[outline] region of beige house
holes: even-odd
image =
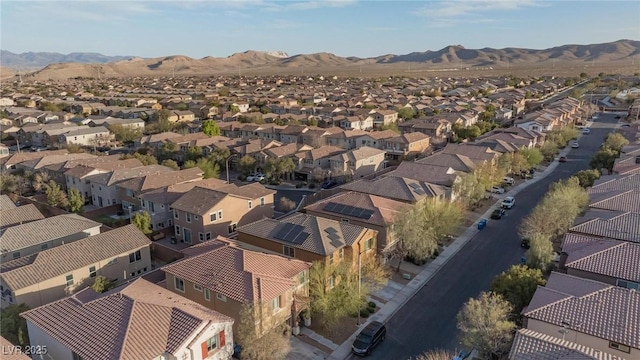
[[[527,329],[552,336],[563,333],[566,340],[626,359],[640,359],[640,340],[638,329],[640,329],[640,292],[555,272],[550,275],[546,287],[538,287],[529,305],[523,312]]]
[[[414,133],[409,133],[385,139],[384,148],[388,159],[397,161],[415,157],[423,153],[430,148],[430,137],[420,132],[416,132]]]
[[[626,360],[608,352],[604,352],[593,348],[564,339],[562,339],[562,333],[554,336],[541,333],[527,329],[519,329],[515,335],[512,347],[508,357],[509,360],[557,359],[588,360]]]
[[[2,253],[1,258],[3,263],[9,261],[29,256],[37,253],[41,251],[99,234],[102,224],[75,214],[64,214],[29,222],[14,226],[5,229],[0,236],[0,248]],[[0,216],[5,217],[4,210]]]
[[[308,307],[310,263],[258,251],[249,250],[242,244],[223,237],[219,237],[214,240],[199,244],[183,250],[187,258],[161,268],[166,274],[166,286],[168,290],[199,304],[235,319],[234,329],[237,330],[243,308],[248,305],[254,306],[257,333],[262,334],[277,325],[284,323],[291,325],[301,310]]]
[[[129,159],[90,165],[79,165],[64,171],[63,175],[65,179],[67,193],[72,189],[78,190],[84,197],[86,203],[91,203],[93,195],[90,182],[87,177],[103,173],[107,173],[119,169],[142,167],[143,165],[139,160],[134,158],[135,159]]]
[[[360,178],[364,176],[372,174],[386,168],[385,151],[366,146],[356,149],[347,151],[347,152],[329,158],[330,164],[331,177],[348,176],[354,179]]]
[[[7,228],[35,221],[44,219],[44,215],[39,211],[35,204],[27,204],[18,207],[8,208],[0,208],[0,235],[2,235]],[[0,196],[6,196],[5,194]]]
[[[60,145],[77,144],[83,146],[104,146],[113,140],[113,136],[108,129],[102,126],[88,128],[69,131],[59,135],[58,138],[58,144]]]
[[[220,235],[227,236],[235,233],[238,227],[265,218],[273,217],[274,190],[266,189],[262,184],[253,183],[241,187],[231,184],[216,189],[197,186],[187,192],[170,205],[173,211],[174,234],[179,241],[190,244],[200,241],[209,241]]]
[[[386,125],[397,122],[398,118],[398,112],[394,110],[377,110],[372,114],[374,127],[379,128]]]
[[[51,360],[105,359],[174,360],[180,359],[189,360],[228,360],[233,352],[233,319],[192,301],[188,300],[146,280],[139,278],[113,292],[98,294],[90,289],[85,289],[71,296],[45,306],[30,310],[21,314],[26,319],[30,343],[46,347],[47,351],[41,358]]]
[[[33,308],[59,300],[92,284],[95,277],[101,275],[117,283],[121,283],[151,270],[150,240],[132,224],[106,232],[44,250],[32,255],[2,263],[0,278],[3,308],[9,305],[23,303]]]

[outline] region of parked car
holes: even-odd
[[[590,132],[590,128],[583,128],[582,131],[583,134],[589,134]]]
[[[332,180],[326,180],[321,186],[322,189],[329,189],[337,185],[337,183],[335,180],[331,179]]]
[[[386,329],[385,325],[378,321],[373,321],[360,331],[352,345],[352,352],[356,355],[361,356],[365,356],[369,355],[375,346],[386,338]]]
[[[504,177],[503,180],[504,183],[509,185],[513,185],[515,184],[515,180],[511,177]]]
[[[501,219],[506,213],[506,211],[504,209],[500,208],[496,209],[491,213],[491,219]]]
[[[579,148],[579,143],[577,141],[573,141],[571,144],[571,148]]]
[[[568,159],[564,156],[560,156],[559,158],[559,162],[561,163],[565,163],[567,160]]]
[[[254,174],[250,174],[247,178],[247,181],[260,181],[265,180],[265,175],[261,173],[252,173]]]
[[[501,207],[507,209],[511,209],[514,207],[515,203],[515,197],[511,196],[507,196],[501,203]]]
[[[502,194],[505,192],[505,189],[499,186],[492,186],[490,190],[491,193]]]

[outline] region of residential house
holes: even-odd
[[[328,145],[328,136],[335,133],[341,133],[344,131],[339,128],[333,128],[325,129],[312,127],[301,135],[302,139],[302,143],[311,146],[315,148],[319,148],[323,146]]]
[[[276,147],[271,147],[264,150],[264,153],[267,157],[275,159],[282,158],[290,157],[297,160],[298,159],[294,157],[296,153],[302,153],[308,151],[313,150],[312,146],[302,144],[294,143],[291,143]]]
[[[405,203],[414,204],[423,199],[430,197],[443,198],[447,196],[448,191],[446,187],[439,185],[414,180],[408,178],[392,176],[384,176],[369,180],[360,180],[343,184],[340,188],[346,191],[351,191],[378,196]]]
[[[295,154],[296,159],[294,161],[297,166],[295,173],[296,177],[306,180],[311,179],[311,175],[321,174],[320,178],[324,178],[324,174],[329,170],[331,165],[330,158],[335,155],[343,153],[344,149],[334,146],[323,146],[323,147],[301,152]]]
[[[398,124],[398,128],[403,134],[420,132],[428,136],[435,142],[441,142],[446,141],[448,135],[451,131],[452,123],[444,119],[439,119],[433,118],[429,119],[425,118],[419,118],[406,121]]]
[[[576,219],[577,225],[569,228],[569,232],[591,236],[631,242],[640,243],[640,213],[634,212],[610,211],[605,212],[601,211],[588,210],[583,217]]]
[[[92,205],[99,207],[103,207],[122,204],[116,185],[125,180],[148,175],[159,175],[174,171],[173,169],[159,165],[149,165],[133,168],[128,168],[118,169],[85,177],[85,181],[89,181],[92,197]]]
[[[352,224],[347,221],[338,221],[301,213],[297,213],[280,219],[263,219],[238,228],[238,241],[265,249],[288,257],[310,262],[321,261],[328,265],[332,265],[345,261],[350,264],[357,264],[359,256],[366,261],[375,257],[378,246],[376,240],[378,235],[377,231]]]
[[[397,217],[407,213],[411,209],[411,205],[406,203],[374,195],[356,192],[340,192],[340,193],[305,207],[306,214],[352,224],[377,231],[377,252],[380,254],[387,254],[392,251],[397,240],[393,233],[393,223]]]
[[[164,143],[171,139],[176,138],[180,138],[184,135],[172,132],[164,132],[162,133],[147,135],[142,136],[142,138],[133,145],[136,147],[147,146],[157,150],[161,148]]]
[[[15,204],[8,195],[4,194],[0,194],[0,211],[2,211],[16,208],[17,207]]]
[[[623,360],[625,359],[581,344],[575,343],[566,339],[559,338],[560,335],[549,335],[526,329],[519,329],[515,334],[511,350],[508,357],[509,360],[527,360],[550,359],[594,360]]]
[[[42,157],[38,157],[31,160],[27,160],[20,163],[16,165],[16,169],[22,169],[33,172],[43,171],[47,172],[47,168],[52,165],[65,163],[69,161],[84,160],[91,160],[97,158],[97,156],[92,154],[84,153],[73,153],[69,154],[59,155],[54,155]]]
[[[67,190],[76,189],[82,194],[85,200],[85,203],[92,203],[93,199],[93,194],[91,190],[91,183],[87,178],[93,175],[110,172],[119,169],[130,169],[144,166],[138,159],[132,158],[134,159],[119,160],[110,162],[96,163],[89,165],[80,165],[70,168],[63,173],[65,180],[65,186]]]
[[[401,177],[437,185],[448,187],[450,188],[459,178],[459,176],[456,170],[448,166],[431,165],[414,162],[410,162],[404,161],[396,169],[384,175],[387,177]],[[454,197],[454,194],[450,194]]]
[[[640,292],[565,274],[553,272],[550,276],[545,287],[538,287],[529,305],[523,312],[527,329],[552,336],[564,332],[564,337],[568,340],[621,358],[634,359],[640,358],[640,339],[638,335],[640,327]]]
[[[125,128],[134,129],[138,129],[143,130],[145,125],[145,121],[139,118],[116,118],[109,117],[102,119],[92,119],[89,123],[90,126],[102,126],[109,129],[114,126],[120,126]]]
[[[330,164],[330,177],[336,177],[359,178],[376,173],[386,167],[385,151],[363,145],[362,147],[333,156],[329,158]]]
[[[0,249],[2,262],[22,258],[50,248],[73,242],[91,236],[99,234],[102,224],[75,214],[64,214],[47,218],[43,218],[6,228],[0,236]],[[4,210],[0,215],[4,216]]]
[[[339,127],[345,130],[371,130],[374,126],[374,118],[370,116],[348,116],[339,122]]]
[[[2,162],[2,166],[3,166],[5,170],[15,170],[19,164],[21,164],[24,162],[42,158],[55,155],[59,155],[68,154],[68,152],[65,148],[60,150],[55,150],[35,152],[25,152],[15,153],[11,155]]]
[[[385,139],[384,146],[383,148],[386,154],[386,159],[397,161],[413,158],[422,154],[428,150],[430,145],[430,138],[429,136],[419,132],[408,133]]]
[[[587,189],[587,191],[590,196],[597,193],[616,192],[632,190],[637,190],[640,186],[640,174],[632,174],[630,175],[606,175],[596,180],[593,186]]]
[[[243,244],[220,236],[213,240],[198,244],[183,250],[186,256],[183,260],[168,265],[162,268],[166,275],[166,285],[167,289],[194,302],[235,319],[234,330],[237,330],[241,317],[246,306],[253,306],[256,322],[256,333],[261,335],[275,326],[285,323],[291,326],[295,325],[300,311],[308,307],[310,263],[249,249]]]
[[[459,172],[463,172],[468,173],[473,172],[477,165],[468,156],[452,153],[439,152],[427,157],[417,160],[416,163],[421,164],[442,167],[447,167]]]
[[[367,146],[372,147],[378,149],[383,149],[385,145],[386,140],[397,136],[398,134],[391,130],[384,130],[382,131],[377,131],[369,132],[357,138],[356,143],[357,147]]]
[[[70,144],[77,144],[83,146],[103,146],[111,142],[113,138],[113,136],[109,130],[103,126],[95,127],[66,132],[58,137],[58,145],[64,146]]]
[[[398,118],[398,112],[394,110],[377,110],[370,115],[373,117],[373,126],[376,128],[380,128],[391,124],[397,122]]]
[[[0,211],[0,236],[6,228],[27,223],[38,220],[44,219],[44,216],[34,204],[26,204],[18,207],[6,208],[2,207]],[[1,197],[5,197],[7,195],[1,195]]]
[[[269,218],[273,217],[274,190],[266,189],[262,184],[253,183],[239,187],[234,184],[229,184],[223,187],[214,189],[197,186],[187,192],[171,204],[176,238],[185,243],[190,244],[196,241],[207,241],[213,239],[219,235],[233,235],[238,227],[261,219],[265,217]]]
[[[256,160],[256,166],[261,167],[265,165],[267,160],[269,156],[266,151],[267,150],[280,147],[282,144],[274,140],[252,139],[242,143],[232,148],[234,154],[237,154],[238,159],[243,157],[248,156]],[[296,144],[289,144],[292,145],[298,145]]]
[[[542,132],[547,132],[553,130],[554,126],[558,123],[558,119],[553,116],[549,114],[539,113],[534,113],[534,116],[530,115],[527,117],[522,119],[518,119],[514,121],[514,126],[520,128],[533,131]]]
[[[233,319],[193,301],[188,300],[144,279],[140,278],[108,293],[99,294],[88,288],[51,304],[27,311],[21,314],[26,319],[30,342],[46,348],[46,358],[60,360],[97,359],[159,359],[166,360],[173,359],[196,360],[204,359],[227,360],[233,352]]]
[[[351,131],[336,132],[327,136],[327,145],[332,146],[340,147],[346,150],[351,150],[356,148],[359,146],[357,141],[361,136],[369,134],[368,132],[360,130],[349,130]]]
[[[188,110],[173,110],[172,113],[178,119],[174,121],[181,122],[191,122],[195,120],[195,115],[192,111]]]
[[[244,113],[248,112],[250,106],[249,103],[245,102],[235,102],[230,105],[236,107],[237,107],[240,113]]]
[[[204,172],[198,167],[159,174],[149,174],[124,180],[116,184],[116,188],[119,194],[118,195],[121,201],[123,209],[130,209],[133,211],[144,210],[151,214],[155,212],[155,208],[152,202],[147,208],[146,203],[141,203],[139,199],[139,195],[145,192],[171,185],[202,180]]]
[[[150,241],[135,225],[127,225],[110,231],[47,249],[31,255],[1,263],[0,283],[2,287],[2,307],[24,303],[32,309],[61,299],[90,285],[98,275],[104,276],[118,284],[151,270]]]
[[[486,163],[490,163],[497,166],[497,161],[501,153],[492,149],[490,146],[485,146],[484,144],[466,143],[456,144],[458,143],[449,143],[442,149],[442,153],[449,154],[456,154],[464,156],[472,161],[474,164],[479,165]]]

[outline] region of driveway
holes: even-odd
[[[613,130],[617,121],[613,115],[601,115],[591,127],[591,134],[581,136],[579,149],[572,149],[567,156],[568,161],[559,165],[552,173],[524,190],[517,195],[517,205],[500,220],[490,220],[486,228],[481,231],[444,266],[387,324],[387,339],[375,349],[370,358],[375,359],[408,359],[426,351],[439,348],[452,349],[460,349],[456,324],[456,315],[464,303],[469,299],[488,289],[493,278],[513,265],[518,264],[525,251],[521,247],[517,229],[521,221],[545,194],[550,184],[589,167],[589,160],[598,149],[606,135]]]

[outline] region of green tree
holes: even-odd
[[[545,143],[540,147],[540,151],[544,159],[544,160],[549,162],[553,161],[555,157],[558,152],[558,147],[556,143],[551,141],[545,141]]]
[[[268,178],[272,181],[280,181],[283,175],[293,172],[296,168],[295,164],[291,158],[277,158],[279,159],[268,158],[265,167],[265,173]]]
[[[70,153],[81,153],[85,152],[81,145],[73,143],[68,143],[70,144],[67,144],[63,147]]]
[[[531,268],[521,265],[514,265],[508,270],[497,276],[492,280],[491,287],[492,292],[502,296],[505,300],[509,301],[513,307],[513,313],[518,314],[528,305],[534,294],[538,286],[544,286],[546,282],[540,269]]]
[[[530,247],[525,254],[526,258],[526,263],[528,267],[541,270],[542,272],[546,272],[556,255],[551,239],[547,236],[543,234],[533,234],[529,239]]]
[[[158,164],[157,159],[151,154],[144,154],[137,152],[133,154],[133,157],[139,160],[142,164],[146,166],[150,165],[154,165]]]
[[[132,215],[131,219],[131,223],[137,227],[141,231],[145,234],[152,234],[151,225],[152,220],[150,213],[146,211],[138,211]]]
[[[84,205],[85,201],[84,197],[79,190],[73,188],[69,190],[68,202],[69,210],[74,213],[81,213]]]
[[[484,358],[501,359],[509,352],[516,324],[508,319],[512,311],[512,307],[510,303],[497,294],[482,292],[477,299],[471,298],[463,307],[457,316],[457,326],[460,331],[460,341],[466,347],[478,350]]]
[[[399,134],[401,133],[396,122],[393,122],[386,125],[381,126],[381,130],[391,130]]]
[[[457,355],[458,354],[450,350],[440,349],[436,349],[438,350],[431,350],[422,354],[418,356],[415,360],[449,360],[454,359]]]
[[[204,133],[209,136],[219,136],[221,133],[216,121],[212,120],[208,120],[204,121],[202,126],[203,132]]]
[[[307,120],[307,125],[310,126],[318,126],[318,120],[316,118],[312,117]]]
[[[601,175],[600,171],[596,169],[591,169],[587,170],[581,170],[574,174],[575,177],[578,178],[580,185],[584,188],[590,187],[594,185],[595,180],[599,179]]]
[[[217,164],[206,158],[201,158],[196,161],[190,160],[186,161],[183,165],[183,169],[187,169],[191,168],[196,167],[200,168],[203,172],[203,178],[207,179],[210,178],[218,178],[220,175],[220,168]]]
[[[528,171],[530,168],[526,158],[525,157],[520,151],[516,151],[515,153],[511,154],[511,158],[510,156],[511,162],[510,166],[512,174],[519,174],[523,172]]]
[[[399,109],[398,110],[398,117],[404,120],[408,120],[414,118],[416,114],[415,110],[411,107],[403,107]]]
[[[590,167],[598,171],[603,168],[607,170],[610,175],[613,170],[615,164],[615,160],[618,156],[618,153],[616,151],[609,148],[603,148],[598,151],[590,161]]]
[[[240,108],[236,105],[230,105],[229,107],[229,111],[233,113],[234,114],[238,113],[240,112]]]
[[[220,168],[225,168],[227,160],[230,158],[231,154],[230,150],[228,148],[224,147],[225,148],[215,148],[212,152],[209,157],[210,160]]]
[[[543,160],[543,156],[540,150],[540,149],[535,148],[531,148],[531,149],[526,148],[524,149],[519,149],[518,151],[525,159],[529,169],[533,168],[539,165]]]
[[[0,174],[0,192],[4,194],[11,193],[16,193],[18,190],[18,185],[16,180],[16,176],[14,175],[3,173],[4,174]]]
[[[486,187],[482,184],[474,173],[461,173],[456,181],[453,185],[453,190],[459,197],[461,204],[462,202],[467,209],[473,209],[485,195],[486,191]]]
[[[179,167],[176,161],[171,159],[166,159],[162,161],[161,165],[164,166],[171,168],[175,170],[179,170]]]
[[[394,254],[397,259],[401,260],[408,256],[420,261],[426,260],[433,255],[438,248],[438,244],[448,236],[454,233],[458,228],[461,223],[463,216],[463,209],[460,204],[436,198],[427,198],[418,202],[407,212],[395,218],[393,224],[393,235],[397,239],[397,243]]]
[[[103,293],[109,290],[114,287],[114,283],[104,276],[100,275],[98,275],[94,280],[93,285],[92,283],[91,287],[95,292],[99,293]]]
[[[65,208],[68,204],[67,196],[64,191],[60,188],[59,184],[52,180],[51,180],[46,184],[44,186],[48,205],[61,208]]]
[[[614,151],[619,155],[623,148],[625,146],[629,144],[629,141],[622,135],[618,133],[610,133],[606,138],[604,144],[604,149],[610,149]]]
[[[203,156],[203,152],[201,147],[196,145],[188,147],[186,154],[186,158],[189,160],[197,160]]]
[[[0,332],[2,336],[13,344],[24,347],[29,345],[29,339],[26,320],[20,314],[31,309],[26,304],[22,303],[23,304],[11,304],[0,311]]]
[[[238,161],[237,165],[241,172],[246,176],[255,170],[257,161],[252,157],[248,155],[246,155],[241,158]]]
[[[49,173],[42,171],[38,171],[40,172],[35,173],[32,178],[31,181],[31,185],[35,192],[40,192],[44,189],[46,184],[50,181],[50,177]]]
[[[169,119],[172,114],[170,110],[164,109],[156,111],[155,115],[157,130],[160,132],[168,132],[173,130],[175,126]]]
[[[290,350],[290,345],[288,332],[286,328],[281,325],[276,325],[271,318],[261,320],[257,314],[266,314],[271,311],[263,311],[259,308],[266,305],[255,304],[244,304],[241,309],[237,333],[238,334],[234,334],[238,343],[242,346],[242,357],[254,360],[285,360]]]
[[[127,144],[131,144],[136,140],[142,138],[142,132],[140,128],[134,128],[127,126],[120,125],[116,124],[109,127],[109,131],[113,133],[116,140],[122,143]]]

